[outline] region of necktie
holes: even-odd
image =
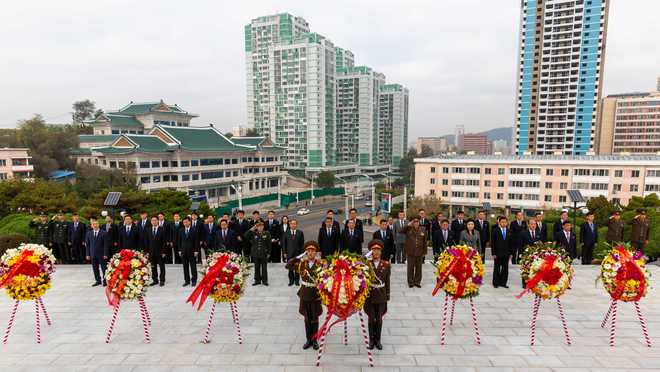
[[[98,232],[96,231],[94,231],[94,239],[98,238],[97,237]]]
[[[540,221],[538,224],[538,228],[541,229],[542,229],[542,224]]]
[[[385,232],[381,230],[381,236],[384,241],[385,239]]]
[[[186,236],[188,236],[189,230],[189,228],[186,228],[185,232]]]
[[[129,233],[130,235],[130,229],[131,231],[130,225],[128,225],[126,230],[128,235]]]
[[[570,242],[570,233],[567,232],[565,233],[567,242],[571,243]]]
[[[447,241],[448,233],[447,235],[447,230],[443,230],[443,237],[445,241]]]
[[[226,229],[223,229],[223,240],[227,239],[226,238]]]
[[[154,227],[153,230],[153,234],[155,237],[157,230],[158,229]]]
[[[331,229],[329,228],[327,228],[327,235],[330,236],[331,236]]]
[[[505,240],[506,238],[506,229],[502,229],[502,235]]]
[[[594,227],[593,223],[589,223],[590,228],[592,231],[593,233]]]
[[[535,234],[534,230],[531,230],[531,235],[533,241],[535,238]]]
[[[349,233],[350,237],[354,236],[353,235],[353,230],[350,230]]]

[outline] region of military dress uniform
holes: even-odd
[[[319,348],[318,344],[313,338],[318,331],[319,327],[319,318],[323,312],[321,299],[316,285],[319,268],[323,267],[323,261],[315,257],[313,260],[308,259],[306,252],[302,258],[296,257],[290,259],[286,266],[287,269],[296,271],[300,276],[301,287],[298,291],[298,295],[300,300],[299,309],[299,313],[304,317],[306,333],[306,342],[303,348],[306,349],[313,346],[315,350]],[[305,251],[312,249],[318,252],[319,248],[318,244],[314,241],[310,241],[305,244]]]
[[[364,304],[364,310],[368,317],[369,340],[369,348],[375,347],[382,351],[381,336],[383,318],[387,311],[387,304],[390,299],[390,285],[391,265],[389,261],[382,259],[378,261],[370,260],[369,264],[374,271],[375,277],[372,283],[370,292]],[[370,242],[370,249],[383,249],[380,241]]]
[[[250,252],[254,266],[255,272],[253,285],[263,284],[267,286],[268,282],[267,264],[271,253],[271,236],[269,232],[265,230],[260,232],[252,229],[245,232],[245,240],[249,243],[251,248]],[[261,222],[257,222],[257,224],[264,224]]]
[[[40,221],[31,221],[29,226],[35,229],[35,235],[36,243],[44,246],[50,248],[51,243],[50,224],[47,222],[43,223]],[[56,258],[60,258],[57,255]]]
[[[59,258],[64,263],[71,263],[71,256],[69,248],[68,250],[69,226],[68,222],[56,220],[52,222],[51,234],[51,238],[53,245],[55,257]]]

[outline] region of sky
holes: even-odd
[[[453,133],[456,125],[464,125],[468,133],[514,124],[514,117],[520,0],[413,0],[403,1],[369,0],[304,1],[140,0],[43,0],[1,1],[0,8],[0,127],[14,127],[18,121],[39,113],[50,123],[70,123],[71,103],[89,98],[106,111],[116,110],[131,101],[141,102],[163,100],[200,116],[192,122],[196,125],[213,124],[224,130],[246,123],[246,79],[243,25],[260,16],[285,12],[305,18],[313,31],[321,34],[355,54],[356,64],[369,66],[385,74],[388,82],[401,84],[410,88],[409,139]],[[653,90],[660,73],[660,0],[611,0],[603,94]]]

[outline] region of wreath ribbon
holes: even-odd
[[[639,266],[635,263],[634,258],[629,251],[622,247],[617,247],[616,249],[620,256],[621,267],[617,270],[616,281],[617,283],[615,291],[610,296],[615,300],[620,300],[625,290],[625,285],[628,280],[636,280],[640,282],[639,291],[632,301],[638,301],[644,296],[645,290],[645,278],[644,273]]]
[[[350,267],[346,260],[336,260],[334,266],[333,285],[330,293],[332,300],[328,305],[328,315],[319,330],[313,338],[318,340],[322,334],[329,332],[332,327],[336,324],[347,319],[352,313],[349,311],[353,309],[349,306],[339,306],[339,296],[343,283],[343,288],[346,294],[348,305],[352,304],[355,299],[355,292],[353,286],[353,279]],[[339,318],[332,323],[328,324],[333,314]]]
[[[199,299],[197,310],[200,311],[206,299],[213,290],[214,286],[219,279],[221,283],[225,283],[230,284],[234,278],[234,273],[223,274],[223,269],[229,260],[229,255],[222,255],[213,266],[210,267],[208,271],[189,297],[186,302],[186,303],[190,302],[194,308],[195,302]]]
[[[3,279],[0,282],[0,288],[5,286],[12,282],[13,278],[19,275],[25,275],[31,277],[35,277],[39,276],[41,272],[40,267],[38,264],[31,261],[28,259],[35,253],[31,250],[23,250],[20,255],[12,265],[10,269]]]
[[[454,250],[451,252],[453,256],[452,261],[444,272],[440,273],[436,281],[436,285],[432,293],[434,297],[441,288],[442,288],[449,278],[450,276],[454,276],[458,284],[456,292],[453,296],[455,298],[460,298],[465,290],[467,280],[472,277],[473,273],[472,265],[469,259],[463,250]]]
[[[522,296],[533,289],[538,283],[542,281],[550,285],[554,285],[558,283],[562,276],[563,275],[560,269],[554,266],[558,256],[552,255],[546,255],[544,261],[541,265],[539,269],[531,279],[527,283],[523,291],[519,293],[516,297],[518,299],[522,298]]]
[[[107,284],[106,291],[105,290],[109,305],[114,307],[119,304],[124,289],[129,279],[132,268],[131,261],[134,257],[133,251],[126,249],[120,251],[121,259]]]

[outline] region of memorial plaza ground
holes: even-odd
[[[89,287],[93,280],[89,266],[59,266],[54,278],[54,286],[43,298],[54,325],[48,327],[42,317],[42,345],[35,344],[35,316],[33,302],[21,303],[8,345],[0,345],[0,370],[5,371],[235,371],[457,371],[660,371],[660,301],[656,287],[640,303],[648,322],[654,347],[647,348],[632,304],[620,303],[617,318],[616,348],[608,347],[609,329],[599,327],[610,300],[600,285],[595,286],[598,266],[577,266],[573,288],[562,299],[574,345],[566,346],[555,301],[546,301],[542,304],[538,326],[536,346],[529,346],[532,295],[516,301],[515,296],[520,290],[519,270],[510,267],[510,289],[494,289],[490,284],[491,262],[488,262],[486,282],[476,300],[482,345],[475,345],[468,303],[457,303],[455,324],[448,328],[447,345],[439,346],[443,297],[431,297],[434,281],[432,264],[424,264],[423,289],[410,289],[406,286],[404,265],[394,265],[391,300],[382,335],[383,351],[374,350],[375,368],[369,367],[358,318],[350,318],[348,347],[342,344],[342,326],[333,327],[322,362],[322,370],[315,367],[316,352],[301,349],[305,337],[302,319],[297,313],[298,301],[295,288],[286,286],[287,278],[282,264],[269,265],[270,286],[249,287],[239,302],[240,322],[244,343],[237,344],[229,306],[224,304],[218,307],[210,344],[199,343],[207,323],[210,301],[199,313],[185,302],[192,288],[182,288],[182,271],[180,266],[167,266],[167,286],[150,288],[145,299],[152,316],[151,344],[145,344],[137,302],[123,302],[111,344],[105,344],[105,337],[112,313],[101,287]],[[3,294],[0,298],[0,323],[3,332],[8,320],[12,302]],[[654,279],[660,278],[658,266],[650,266]]]

